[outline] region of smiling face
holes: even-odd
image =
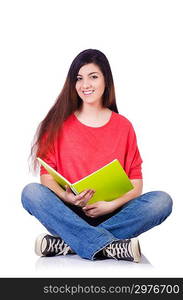
[[[83,101],[85,103],[92,104],[96,104],[102,103],[102,96],[104,92],[105,88],[105,82],[104,77],[99,67],[93,63],[89,63],[81,67],[78,73],[75,87],[77,92],[79,96]]]

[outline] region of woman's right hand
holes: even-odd
[[[70,203],[70,204],[82,207],[84,207],[86,204],[94,194],[95,192],[95,191],[91,189],[87,189],[82,192],[78,195],[75,195],[72,191],[71,189],[67,184],[66,187],[64,198],[65,202]]]

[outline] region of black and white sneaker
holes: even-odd
[[[110,244],[103,249],[102,252],[103,256],[110,258],[113,258],[117,260],[124,260],[136,262],[140,262],[141,254],[141,252],[139,242],[137,238],[133,238],[131,239],[127,239],[115,241]]]
[[[56,237],[48,234],[42,234],[38,236],[35,243],[35,253],[39,256],[54,256],[59,255],[74,254],[74,252],[70,247],[70,246],[65,243],[60,237]]]

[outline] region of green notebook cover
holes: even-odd
[[[88,202],[89,205],[98,201],[111,201],[121,196],[134,188],[131,182],[120,163],[118,159],[115,159],[101,168],[87,176],[76,182],[72,184],[64,177],[47,164],[42,159],[38,157],[38,160],[52,176],[59,185],[61,185],[65,190],[65,184],[69,185],[72,190],[75,194],[79,194],[86,189],[93,189],[96,191],[93,196]]]

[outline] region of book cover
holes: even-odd
[[[100,201],[111,201],[121,196],[134,188],[131,182],[123,168],[118,159],[115,159],[101,168],[78,181],[74,183],[70,183],[67,179],[55,170],[40,158],[37,156],[38,161],[42,164],[49,174],[51,174],[55,181],[65,189],[65,184],[69,185],[72,190],[75,194],[79,194],[86,189],[93,189],[96,191],[93,196],[88,202],[87,204],[91,204]]]

